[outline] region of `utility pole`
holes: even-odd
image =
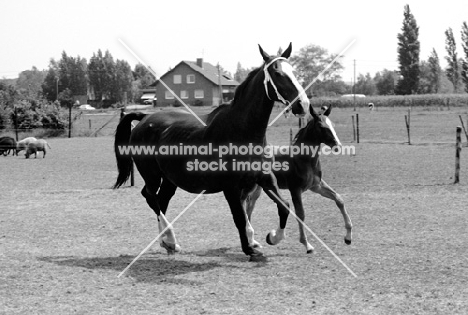
[[[356,111],[356,93],[355,89],[356,79],[356,61],[354,58],[354,72],[353,89],[353,99],[354,107],[354,111]]]
[[[221,80],[221,72],[219,62],[218,63],[218,73],[219,89],[219,104],[217,105],[221,105],[223,101],[222,83]]]

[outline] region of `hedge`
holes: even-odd
[[[356,107],[368,107],[368,103],[373,103],[375,107],[390,107],[439,106],[468,106],[468,94],[424,94],[422,95],[400,95],[378,96],[370,96],[363,98],[356,98]],[[352,97],[345,97],[347,98],[339,97],[335,98],[327,97],[321,97],[317,98],[311,98],[311,104],[315,107],[319,107],[322,105],[331,105],[335,107],[347,107],[351,108],[354,107],[354,101]]]

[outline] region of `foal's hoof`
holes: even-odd
[[[352,241],[345,238],[344,239],[345,244],[350,245]]]
[[[265,256],[261,253],[259,254],[254,254],[250,255],[250,259],[248,260],[251,262],[265,262],[267,261],[267,257]]]
[[[275,245],[271,239],[271,232],[267,234],[266,239],[267,244],[272,245],[272,246]]]
[[[163,239],[160,243],[160,246],[166,249],[168,255],[173,255],[181,251],[181,249],[180,245],[176,244],[172,244],[166,243]]]

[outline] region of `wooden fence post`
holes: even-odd
[[[14,118],[15,134],[16,139],[17,143],[19,140],[18,133],[18,129],[17,108],[15,104],[14,106]]]
[[[405,115],[405,121],[407,130],[408,140],[408,144],[411,145],[410,134],[410,110],[408,110],[408,115]]]
[[[462,148],[461,141],[461,129],[462,129],[459,125],[456,129],[456,153],[455,158],[456,156],[455,167],[455,175],[454,184],[460,183],[459,182],[460,164],[460,153]]]
[[[74,105],[70,104],[69,105],[69,127],[68,138],[71,138],[72,120],[72,106]]]
[[[354,115],[352,115],[352,119],[353,135],[353,140],[355,143],[356,139],[356,130],[355,126]]]
[[[356,138],[358,144],[359,142],[359,116],[360,115],[356,114]]]
[[[467,139],[468,142],[468,134],[466,128],[465,130],[465,126],[461,115],[459,115],[460,120],[462,125],[463,130]]]

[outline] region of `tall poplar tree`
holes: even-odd
[[[399,67],[402,78],[398,83],[396,91],[397,94],[412,94],[417,92],[419,80],[419,65],[420,43],[418,39],[419,33],[419,28],[413,15],[410,10],[409,4],[404,6],[404,16],[403,25],[401,30],[402,32],[397,35],[398,41],[398,60],[400,65]]]
[[[462,59],[462,69],[461,74],[463,82],[465,86],[465,91],[468,92],[468,26],[466,20],[462,25],[461,35],[462,37],[462,45],[464,53],[464,59]]]
[[[458,92],[458,88],[460,81],[460,75],[459,62],[457,53],[456,48],[456,44],[452,29],[450,28],[445,31],[446,39],[446,49],[448,56],[444,57],[447,61],[448,65],[445,71],[448,78],[453,85],[454,91],[456,93]]]
[[[441,84],[441,80],[440,78],[441,74],[441,70],[439,58],[437,53],[434,47],[428,59],[429,68],[430,72],[429,77],[429,83],[431,87],[431,92],[434,93],[438,93],[440,89]]]

